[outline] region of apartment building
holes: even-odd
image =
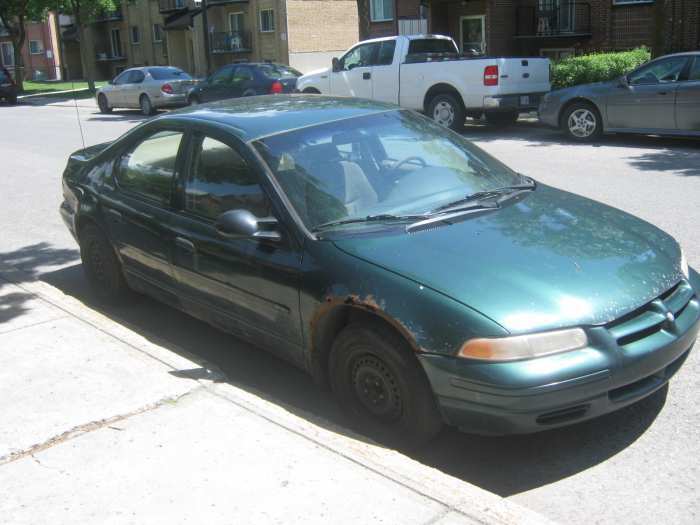
[[[658,9],[657,0],[377,0],[359,0],[360,35],[365,38],[389,35],[428,32],[451,35],[464,53],[485,53],[493,55],[539,55],[557,58],[594,51],[623,50],[642,45],[650,46],[654,44],[658,23],[664,40],[664,52],[700,49],[700,0],[665,0],[663,13]]]
[[[45,20],[38,22],[28,21],[25,26],[26,36],[21,52],[22,64],[15,64],[14,45],[10,37],[8,29],[0,25],[0,63],[15,76],[20,71],[24,80],[62,80],[61,56],[59,52],[58,34],[56,21],[57,15],[50,11]]]

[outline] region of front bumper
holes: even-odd
[[[525,93],[523,94],[489,96],[485,96],[483,100],[483,107],[484,111],[511,111],[516,110],[522,112],[526,112],[536,110],[544,93]]]
[[[685,361],[697,337],[700,326],[700,301],[696,293],[676,320],[673,333],[662,330],[657,335],[621,347],[605,326],[588,328],[589,346],[579,350],[528,360],[492,363],[462,359],[450,356],[427,354],[419,357],[429,379],[445,421],[467,432],[491,435],[530,433],[584,421],[619,409],[643,399],[664,386]],[[700,278],[693,271],[697,288]]]

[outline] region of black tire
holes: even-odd
[[[578,142],[593,142],[600,138],[603,131],[602,118],[596,107],[589,103],[581,101],[582,102],[576,102],[566,108],[561,117],[560,126],[569,139]]]
[[[99,301],[109,304],[119,304],[127,298],[129,290],[123,275],[121,265],[110,242],[102,232],[94,224],[88,224],[80,230],[80,253],[84,272],[91,289]]]
[[[100,94],[97,101],[100,112],[104,114],[111,113],[113,108],[110,107],[107,99],[105,95],[104,94]]]
[[[510,111],[508,112],[486,112],[485,115],[486,121],[491,125],[501,127],[509,126],[514,124],[518,121],[519,113],[516,111]]]
[[[149,116],[154,114],[155,110],[150,99],[147,94],[142,94],[139,100],[140,104],[141,112],[144,116]]]
[[[407,343],[392,331],[378,324],[350,324],[344,328],[334,341],[329,359],[329,379],[335,397],[358,430],[381,442],[394,446],[412,448],[427,443],[439,433],[443,425],[441,416],[436,406],[433,393],[424,372]]]
[[[188,100],[189,105],[197,105],[201,104],[200,98],[195,95],[193,95],[189,97]]]
[[[440,94],[433,97],[428,104],[427,111],[428,116],[438,123],[455,131],[461,131],[464,127],[466,116],[466,112],[461,102],[458,97],[452,94]]]
[[[320,91],[314,88],[307,88],[303,90],[304,95],[305,94],[320,94]]]

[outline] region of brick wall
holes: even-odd
[[[287,5],[288,13],[287,24],[289,35],[289,53],[308,52],[320,52],[344,50],[353,45],[359,40],[359,30],[357,16],[357,2],[353,0],[288,0]]]

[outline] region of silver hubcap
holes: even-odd
[[[591,136],[595,132],[597,125],[597,118],[590,109],[580,108],[571,113],[568,119],[568,127],[570,132],[575,136],[581,138],[586,138]]]
[[[454,112],[454,108],[447,102],[444,101],[440,102],[434,107],[433,118],[438,124],[448,127],[453,123],[455,117]]]

